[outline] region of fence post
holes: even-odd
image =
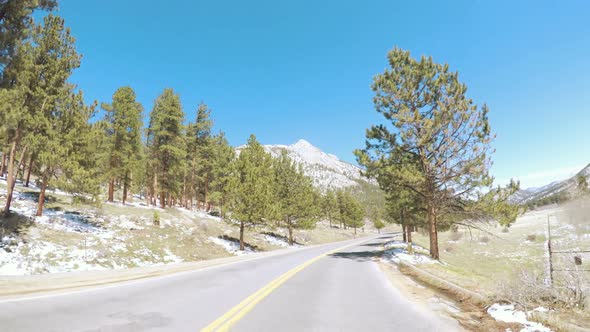
[[[550,215],[547,216],[546,243],[546,252],[547,262],[546,279],[546,283],[549,287],[553,285],[553,276],[552,255],[551,241],[550,220]]]

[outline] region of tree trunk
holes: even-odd
[[[354,230],[354,234],[356,237],[357,233],[357,228],[355,225]]]
[[[15,163],[17,140],[15,140],[11,147],[9,159],[7,181],[7,196],[4,211],[3,210],[4,216],[8,216],[10,212],[11,203],[13,196],[16,179],[15,167],[14,163]],[[20,168],[25,154],[28,148],[26,145],[21,153],[19,165],[16,167]]]
[[[108,193],[108,202],[114,202],[114,193],[115,179],[113,178],[111,178],[109,182]]]
[[[207,212],[209,212],[208,209],[209,209],[208,200],[209,181],[209,177],[210,176],[206,175],[205,185],[204,192],[204,207],[207,206]]]
[[[13,193],[13,183],[14,181],[13,176],[14,162],[16,146],[16,140],[12,143],[9,154],[8,167],[8,171],[6,179],[7,183],[7,196],[5,205],[3,213],[4,213],[4,216],[9,216],[10,209]]]
[[[291,223],[288,219],[287,221],[289,237],[288,241],[290,246],[293,246],[294,243],[293,238],[293,228]]]
[[[0,177],[3,177],[6,172],[7,155],[4,151],[2,155],[2,161],[0,167]]]
[[[245,249],[244,242],[244,222],[242,221],[240,221],[240,248],[239,250],[243,251]]]
[[[24,164],[25,157],[24,153],[21,157],[21,160],[19,160],[19,166],[17,169],[17,174],[18,180],[19,178],[22,184],[24,182],[25,172],[25,168]]]
[[[180,199],[181,205],[181,207],[186,208],[187,206],[186,201],[187,203],[187,180],[186,171],[183,177],[183,180],[182,195]]]
[[[406,243],[407,241],[407,227],[406,225],[402,223],[403,242]]]
[[[438,260],[439,258],[438,240],[437,227],[436,212],[434,207],[429,206],[428,211],[429,226],[430,248],[430,254],[432,258]]]
[[[158,192],[158,181],[157,172],[154,172],[153,185],[153,193],[152,197],[153,201],[152,205],[155,206],[157,206],[157,202]]]
[[[45,200],[45,196],[47,185],[47,180],[48,176],[47,175],[48,171],[46,170],[43,174],[41,187],[39,196],[38,200],[38,204],[36,214],[36,216],[42,216],[43,208]]]
[[[132,203],[133,201],[133,193],[130,189],[133,183],[133,173],[131,172],[129,172],[128,178],[127,191],[126,198],[125,196],[126,202]],[[140,195],[141,198],[141,190],[137,191]]]
[[[29,187],[30,179],[31,172],[34,164],[35,158],[36,157],[33,153],[30,158],[28,167],[27,172],[25,183],[25,187]]]
[[[406,236],[407,242],[412,243],[412,227],[411,225],[407,225],[406,228],[407,235]]]
[[[122,204],[125,205],[126,203],[128,191],[128,176],[126,173],[123,183],[123,189]]]
[[[166,193],[162,192],[160,194],[160,205],[163,210],[166,206],[166,199],[165,194]]]

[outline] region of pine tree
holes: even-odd
[[[333,190],[332,189],[328,189],[323,197],[322,202],[322,207],[324,214],[325,217],[328,218],[330,228],[332,228],[332,223],[333,219],[337,212],[338,205],[337,204],[336,196]]]
[[[588,193],[588,181],[586,177],[582,174],[578,174],[576,177],[577,188],[579,195],[584,195]]]
[[[150,160],[148,172],[152,179],[151,194],[154,203],[157,196],[159,195],[160,203],[160,207],[173,206],[172,201],[181,195],[186,153],[183,136],[183,126],[182,124],[184,116],[179,96],[175,94],[172,89],[165,89],[163,93],[156,99],[155,104],[151,113],[147,140]]]
[[[275,185],[275,197],[274,202],[277,206],[276,217],[284,222],[288,230],[289,245],[293,245],[293,229],[309,229],[314,227],[319,213],[316,201],[318,195],[313,187],[312,180],[303,173],[303,169],[288,157],[287,152],[283,150],[280,157],[274,159]]]
[[[235,163],[235,151],[233,147],[229,145],[223,132],[213,137],[212,143],[213,151],[212,155],[213,159],[212,173],[210,185],[210,189],[209,202],[219,207],[221,216],[225,216],[225,206],[230,194],[230,181],[234,173]]]
[[[403,241],[410,243],[412,242],[412,231],[417,227],[426,227],[427,225],[424,219],[423,206],[418,195],[411,191],[400,189],[390,191],[386,196],[386,212],[390,220],[400,225],[402,228]]]
[[[336,195],[338,204],[338,218],[343,226],[350,227],[354,229],[354,233],[356,234],[357,228],[364,226],[363,218],[364,216],[364,212],[361,205],[349,192],[344,190],[339,190]]]
[[[244,236],[245,228],[254,226],[263,223],[272,217],[273,181],[274,174],[272,166],[272,158],[264,149],[256,139],[255,135],[251,135],[245,148],[241,150],[235,165],[235,173],[230,182],[231,198],[231,217],[239,221],[240,225],[240,250],[244,250]]]
[[[380,215],[376,214],[375,214],[371,216],[371,221],[372,221],[374,226],[377,230],[380,235],[381,232],[381,228],[382,230],[385,226],[385,224],[383,220]]]
[[[190,196],[190,204],[192,209],[192,199],[195,198],[198,204],[203,201],[203,208],[208,211],[210,208],[209,198],[214,159],[214,140],[211,134],[213,122],[210,118],[211,111],[206,104],[201,103],[198,107],[197,114],[195,122],[188,125],[186,142],[187,148],[187,170],[185,178],[185,196]]]
[[[81,103],[78,104],[82,119],[86,115],[88,119],[85,124],[81,123],[76,136],[76,144],[70,152],[68,159],[72,160],[72,167],[65,168],[62,176],[57,178],[56,185],[64,190],[73,194],[74,199],[86,200],[87,195],[90,195],[94,204],[99,205],[101,204],[100,194],[105,165],[104,160],[108,151],[109,142],[108,138],[105,134],[105,124],[101,121],[90,123],[90,119],[95,115],[95,111],[97,107],[96,101],[93,105],[85,106]]]
[[[66,85],[62,90],[50,112],[46,112],[47,116],[43,130],[43,136],[45,140],[44,148],[40,150],[38,156],[41,172],[41,184],[36,215],[42,216],[46,190],[54,181],[61,183],[61,187],[69,191],[78,193],[91,191],[95,196],[98,182],[88,186],[87,178],[91,174],[87,164],[89,155],[83,153],[91,142],[88,137],[91,127],[88,122],[93,114],[93,108],[85,106],[82,92],[75,93],[72,85]]]
[[[10,79],[10,86],[0,91],[0,99],[10,104],[3,104],[1,117],[5,122],[8,134],[10,149],[8,164],[8,195],[4,212],[8,215],[16,178],[16,170],[20,169],[27,153],[33,146],[43,151],[43,145],[48,139],[45,135],[52,125],[51,121],[57,100],[63,96],[67,80],[75,68],[79,67],[81,57],[77,53],[74,45],[75,41],[66,27],[62,18],[50,14],[44,18],[44,24],[35,27],[30,41],[20,45],[17,49],[13,60],[3,73],[3,79]],[[19,165],[15,165],[17,149],[20,149]]]
[[[15,57],[17,49],[21,49],[30,42],[31,35],[34,25],[32,13],[37,10],[50,10],[56,7],[56,1],[52,0],[0,0],[0,126],[0,152],[2,156],[0,163],[0,176],[4,176],[7,171],[10,153],[18,150],[20,144],[12,145],[15,141],[20,143],[21,137],[14,137],[15,123],[15,113],[27,111],[23,108],[23,89],[15,90],[15,71],[25,69],[12,63]],[[29,166],[27,170],[26,186],[28,186],[34,155],[29,155]],[[12,188],[15,183],[8,179],[10,198],[12,195]],[[11,68],[11,73],[6,76],[5,71],[7,67]]]
[[[123,186],[122,204],[126,204],[129,189],[132,184],[133,173],[137,174],[140,165],[142,150],[141,132],[142,124],[141,115],[144,108],[137,102],[135,93],[131,87],[121,87],[113,95],[111,104],[103,104],[102,107],[107,112],[106,121],[109,124],[108,133],[110,137],[110,156],[108,159],[108,172],[107,176],[109,180],[108,201],[113,203],[114,197],[115,183],[120,182]]]
[[[464,209],[465,203],[483,187],[490,186],[492,182],[489,172],[492,135],[490,131],[487,106],[478,107],[466,94],[467,86],[459,81],[458,73],[451,72],[448,65],[435,63],[431,58],[423,57],[418,61],[411,57],[410,53],[396,48],[388,54],[390,69],[375,77],[372,88],[375,93],[374,101],[377,111],[385,117],[387,123],[374,126],[367,130],[366,149],[355,152],[359,162],[370,171],[381,167],[389,173],[389,192],[395,188],[407,189],[418,195],[428,218],[430,241],[430,254],[434,259],[439,259],[438,238],[438,224],[448,215]]]
[[[32,16],[33,12],[37,10],[44,10],[48,11],[54,9],[57,5],[57,1],[53,0],[0,0],[0,70],[3,70],[10,63],[19,44],[24,40],[28,38],[34,23]]]

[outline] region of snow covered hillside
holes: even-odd
[[[519,204],[525,204],[529,202],[539,200],[560,193],[572,193],[577,187],[577,177],[581,175],[590,181],[590,164],[589,164],[574,176],[562,181],[555,181],[542,187],[534,188],[529,188],[516,192],[511,198],[511,202]]]
[[[326,153],[305,140],[301,139],[292,145],[264,145],[265,150],[275,157],[279,156],[282,150],[286,150],[290,158],[302,165],[304,172],[313,179],[315,186],[324,190],[330,188],[338,189],[357,185],[357,181],[361,180],[366,182],[366,178],[362,177],[360,168],[356,166],[340,160],[337,156]],[[239,152],[244,146],[241,146],[236,149]]]

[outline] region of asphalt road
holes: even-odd
[[[389,235],[360,240],[292,250],[284,254],[254,259],[206,269],[63,294],[0,301],[0,331],[195,331],[199,330],[268,331],[453,331],[457,326],[437,314],[407,300],[390,284],[373,260],[381,243],[388,240]]]

